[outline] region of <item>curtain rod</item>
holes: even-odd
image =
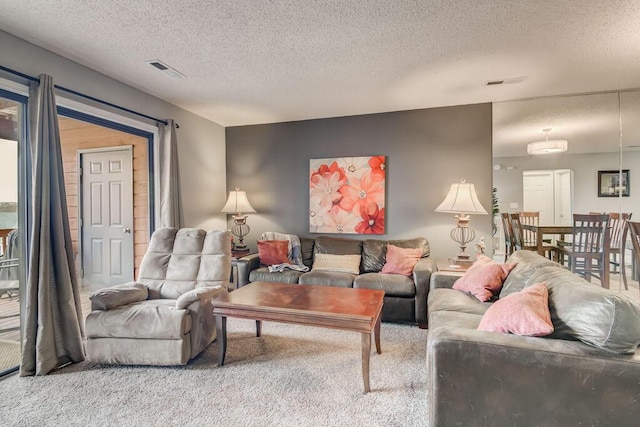
[[[54,85],[54,88],[92,101],[136,115],[148,119],[167,125],[167,120],[159,119],[133,110],[93,97],[59,85]],[[30,81],[39,82],[39,78],[31,76],[9,68],[0,65],[0,70],[10,73]],[[175,127],[179,127],[177,123]]]

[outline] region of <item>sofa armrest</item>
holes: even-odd
[[[132,303],[146,300],[148,297],[148,288],[143,284],[135,282],[127,282],[129,283],[114,286],[98,290],[90,295],[91,307],[92,310],[102,310],[102,311]]]
[[[636,403],[640,392],[640,350],[634,355],[619,355],[605,352],[576,341],[528,337],[479,331],[473,328],[453,327],[445,325],[430,329],[427,346],[428,391],[431,425],[570,425],[635,425],[640,417],[640,406]]]
[[[453,272],[440,272],[436,271],[431,275],[430,284],[430,289],[443,288],[452,288],[456,280],[461,277],[465,273]]]
[[[416,321],[419,324],[426,324],[427,320],[427,300],[431,275],[437,269],[435,260],[426,257],[419,260],[414,267],[412,274],[416,291],[415,299]]]
[[[238,258],[237,263],[238,279],[238,283],[236,283],[236,289],[249,283],[249,276],[250,272],[256,269],[260,266],[259,258],[259,254],[255,253],[242,257]]]
[[[176,309],[184,309],[188,308],[188,306],[197,301],[200,302],[204,300],[213,298],[217,296],[222,293],[227,293],[226,289],[219,287],[201,287],[188,291],[181,295],[176,301]]]

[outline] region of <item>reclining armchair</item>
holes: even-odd
[[[109,364],[144,365],[184,365],[206,348],[217,336],[211,300],[221,293],[226,293],[230,277],[231,235],[225,231],[208,231],[192,228],[160,228],[153,233],[146,253],[141,264],[137,281],[99,290],[90,296],[92,310],[86,318],[87,349],[88,357],[92,361]]]

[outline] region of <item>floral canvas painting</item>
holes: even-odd
[[[385,168],[386,156],[367,156],[365,157],[352,157],[317,159],[310,159],[310,233],[377,234],[385,234],[385,192],[386,172]]]

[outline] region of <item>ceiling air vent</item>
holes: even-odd
[[[521,77],[517,77],[506,79],[488,81],[484,84],[487,86],[499,85],[510,84],[515,84],[523,82],[523,81],[527,78],[523,76]]]
[[[159,60],[153,60],[149,61],[145,61],[153,67],[174,78],[182,78],[186,76],[165,63]]]

